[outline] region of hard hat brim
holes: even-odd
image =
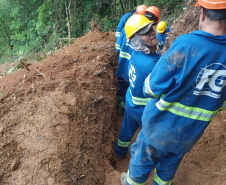
[[[207,9],[215,9],[217,10],[220,9],[218,10],[222,9],[226,9],[226,1],[224,0],[198,0],[195,5],[196,7],[200,7],[201,6]]]
[[[145,27],[136,33],[141,35],[147,33],[153,25],[154,24],[156,23],[154,22],[153,22],[149,24]]]

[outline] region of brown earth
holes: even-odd
[[[52,56],[25,69],[21,69],[0,79],[0,184],[8,185],[15,184],[23,185],[27,184],[54,185],[65,185],[69,184],[80,185],[119,185],[120,172],[127,171],[129,161],[129,157],[119,161],[114,158],[114,145],[120,129],[123,117],[117,117],[115,112],[116,102],[116,81],[114,77],[115,63],[117,59],[114,47],[115,41],[115,33],[101,33],[97,29],[80,38],[73,44],[56,52]],[[226,120],[225,111],[221,111],[211,123],[200,140],[191,151],[184,158],[177,172],[174,183],[176,185],[226,185]],[[197,28],[198,22],[198,14],[194,9],[194,3],[188,9],[175,23],[172,33],[174,39],[181,34],[187,33]],[[194,20],[193,12],[197,13]],[[147,184],[151,184],[151,177]],[[0,71],[1,75],[6,73]]]
[[[63,49],[57,52],[50,57],[40,62],[33,64],[27,69],[21,69],[1,79],[0,80],[0,124],[0,148],[0,184],[100,184],[104,184],[106,181],[105,173],[112,173],[117,175],[110,164],[112,156],[112,144],[115,138],[114,123],[116,102],[115,97],[116,91],[115,87],[114,68],[112,67],[117,60],[114,47],[115,39],[114,33],[102,33],[94,31],[77,40],[74,44]]]
[[[187,9],[184,13],[180,15],[177,19],[173,21],[173,25],[171,26],[172,30],[171,28],[170,38],[171,42],[179,36],[185,34],[189,33],[195,30],[198,30],[199,20],[200,12],[200,8],[195,7],[195,2],[197,1],[192,0],[188,3],[190,4],[186,7]]]

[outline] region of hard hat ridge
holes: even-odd
[[[194,5],[198,7],[199,7],[201,6],[207,9],[226,9],[226,0],[198,0],[196,4]]]

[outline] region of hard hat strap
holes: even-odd
[[[158,19],[157,16],[154,15],[154,14],[147,12],[146,11],[145,15],[150,21],[154,20],[156,23]]]
[[[135,34],[135,37],[145,46],[149,48],[151,47],[141,39],[138,35],[139,34]]]

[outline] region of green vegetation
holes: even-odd
[[[86,33],[91,29],[90,25],[91,19],[95,20],[100,27],[101,31],[114,31],[122,15],[133,10],[138,4],[145,4],[148,6],[154,5],[160,8],[162,15],[161,19],[165,20],[170,24],[173,20],[175,15],[175,9],[181,13],[184,0],[134,0],[130,1],[126,0],[116,0],[112,1],[104,0],[78,0],[76,1],[68,0],[0,0],[0,64],[11,60],[18,61],[23,57],[31,56],[37,60],[43,59],[43,56],[47,56],[49,51],[55,50],[69,43],[71,38],[75,38],[80,37]]]

